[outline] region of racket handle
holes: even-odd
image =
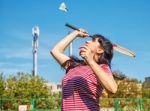
[[[81,31],[76,27],[67,23],[64,25],[74,30]],[[87,36],[93,38],[93,36],[91,35]]]
[[[79,32],[79,29],[78,28],[67,23],[64,25],[74,30],[78,30]]]

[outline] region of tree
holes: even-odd
[[[4,92],[5,88],[5,83],[3,73],[0,73],[0,111],[2,108],[2,96]]]
[[[137,99],[132,99],[134,98],[138,98],[142,97],[142,86],[141,82],[136,79],[130,79],[126,77],[123,73],[119,71],[115,71],[114,73],[113,71],[113,76],[114,76],[118,86],[118,89],[116,93],[114,94],[104,91],[106,92],[104,93],[103,97],[112,98],[120,98],[118,102],[119,103],[119,107],[126,108],[124,107],[128,108],[132,108],[130,109],[134,108],[134,109],[138,107],[138,103],[139,104]],[[105,102],[105,105],[103,106],[109,106],[109,107],[114,105],[114,101],[110,99],[109,99],[105,101],[103,101],[103,103]]]
[[[0,86],[0,91],[1,90],[3,90],[3,98],[7,98],[7,101],[4,101],[3,108],[6,109],[15,109],[17,108],[19,104],[30,104],[32,98],[48,98],[50,94],[50,91],[48,87],[46,86],[45,81],[44,79],[37,76],[38,77],[31,76],[31,75],[27,73],[20,72],[15,75],[11,75],[5,80],[6,86],[1,88]],[[4,80],[1,76],[0,82],[1,84],[5,81]],[[1,86],[3,86],[4,85],[0,85]]]
[[[49,88],[46,86],[45,81],[44,79],[37,76],[38,77],[31,76],[31,75],[27,73],[19,72],[16,76],[12,75],[7,79],[6,80],[7,85],[6,88],[4,96],[8,98],[16,98],[20,99],[25,98],[29,99],[34,98],[39,98],[48,97],[49,93]]]
[[[143,87],[142,90],[142,97],[145,98],[150,98],[150,89],[146,88]]]
[[[1,98],[5,89],[5,83],[3,73],[0,73],[0,94]]]
[[[138,80],[128,79],[124,79],[126,80],[118,81],[118,88],[117,93],[112,95],[110,93],[109,96],[110,97],[125,98],[135,98],[142,97],[142,84],[137,81]]]
[[[126,77],[125,74],[121,73],[123,72],[117,71],[113,71],[113,76],[114,76],[117,83],[118,87],[117,93],[113,94],[109,93],[104,95],[106,96],[107,94],[107,97],[112,98],[112,97],[115,98],[113,97],[118,98],[131,98],[142,97],[142,86],[141,82],[136,79],[131,79]]]

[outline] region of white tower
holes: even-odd
[[[73,42],[71,42],[69,46],[69,56],[73,56]]]
[[[38,40],[39,32],[39,28],[40,27],[36,26],[32,28],[33,42],[32,40],[33,52],[33,72],[32,72],[34,76],[37,76],[37,58],[38,44]]]

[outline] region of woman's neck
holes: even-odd
[[[95,54],[94,59],[97,64],[99,61],[99,57],[100,59],[101,55],[96,55]]]
[[[99,61],[100,55],[95,55],[93,58],[96,63],[100,62]],[[87,65],[88,65],[88,63],[84,58],[84,64]]]

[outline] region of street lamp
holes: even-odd
[[[33,39],[32,43],[33,51],[33,70],[32,74],[35,76],[37,76],[37,58],[38,44],[38,37],[40,33],[39,27],[37,26],[36,26],[32,28],[32,33]]]

